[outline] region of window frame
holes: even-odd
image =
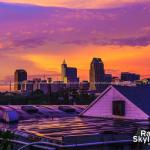
[[[114,101],[112,101],[112,114],[116,116],[125,116],[125,110],[126,110],[125,101],[124,100],[114,100]],[[121,105],[119,106],[119,105]],[[120,107],[120,108],[119,108]]]

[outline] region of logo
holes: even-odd
[[[150,144],[150,131],[143,130],[139,130],[135,136],[133,136],[133,142],[136,143],[142,143],[146,144],[146,143]]]

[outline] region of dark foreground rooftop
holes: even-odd
[[[115,120],[99,118],[85,118],[74,117],[70,118],[57,118],[51,119],[35,120],[23,121],[18,124],[17,129],[17,130],[25,132],[34,134],[38,136],[40,136],[46,139],[60,141],[58,142],[63,142],[63,138],[65,137],[72,136],[91,135],[102,134],[134,134],[136,133],[138,129],[148,129],[149,127],[149,122],[141,121],[135,121]]]
[[[52,116],[47,118],[30,117],[27,119],[21,120],[17,123],[13,124],[4,123],[0,122],[0,129],[2,130],[6,130],[6,129],[14,132],[17,136],[17,140],[24,142],[28,142],[29,143],[34,141],[30,139],[38,139],[38,141],[47,142],[49,143],[51,148],[63,148],[69,146],[71,147],[76,146],[80,147],[83,146],[104,144],[121,143],[128,142],[133,143],[132,141],[133,135],[135,135],[139,129],[149,129],[150,125],[149,121],[141,121],[121,120],[117,120],[102,118],[96,118],[80,117],[76,114],[77,115],[71,115],[70,117],[70,113],[63,113],[62,111],[62,116]],[[59,111],[55,106],[52,107]],[[90,150],[93,150],[91,146]],[[60,111],[59,114],[60,115]]]
[[[47,141],[52,143],[65,145],[78,143],[79,144],[96,142],[103,141],[103,142],[123,140],[132,140],[133,135],[135,135],[139,128],[140,129],[149,129],[149,122],[142,121],[138,121],[120,120],[115,120],[100,118],[91,118],[69,117],[64,117],[66,118],[62,118],[36,119],[31,119],[29,120],[21,121],[17,124],[9,124],[1,123],[0,126],[1,129],[7,129],[12,131],[17,134],[22,138],[27,139],[32,136],[39,137],[40,137],[42,141]]]

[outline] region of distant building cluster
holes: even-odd
[[[101,58],[93,58],[90,65],[89,76],[89,81],[80,81],[79,76],[78,78],[77,68],[73,67],[69,67],[64,59],[63,63],[61,65],[61,80],[59,81],[53,81],[51,77],[45,80],[43,80],[40,78],[35,78],[32,80],[28,80],[27,77],[27,73],[25,70],[21,69],[16,70],[14,76],[14,90],[17,91],[23,92],[27,94],[30,94],[37,90],[41,90],[44,94],[47,94],[56,92],[61,91],[65,89],[72,89],[84,91],[102,91],[110,85],[123,85],[134,86],[144,84],[148,84],[150,80],[148,79],[140,80],[140,75],[135,73],[127,72],[122,72],[119,77],[113,77],[112,74],[106,74],[105,71],[104,64]]]
[[[49,77],[47,80],[43,80],[40,78],[35,78],[32,80],[28,80],[23,82],[22,85],[21,92],[26,93],[28,95],[29,95],[34,92],[38,90],[42,91],[44,93],[42,94],[48,95],[46,94],[54,93],[60,91],[61,91],[65,88],[65,84],[61,81],[53,81],[55,82],[49,81]]]
[[[52,78],[48,78],[44,80],[43,80],[40,78],[34,78],[31,80],[27,80],[27,73],[25,70],[21,69],[16,70],[14,76],[14,90],[17,92],[21,92],[26,94],[29,95],[34,92],[38,90],[42,91],[44,95],[45,94],[56,93],[60,91],[62,91],[69,88],[74,90],[81,89],[82,91],[89,90],[89,83],[88,81],[84,81],[80,83],[77,74],[77,68],[72,67],[68,67],[65,61],[65,59],[61,66],[61,74],[62,80],[60,81],[52,81]]]
[[[133,82],[139,80],[140,80],[140,75],[138,74],[128,72],[125,72],[121,73],[121,81],[129,81]]]

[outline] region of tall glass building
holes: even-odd
[[[17,91],[21,90],[21,85],[23,82],[24,81],[28,80],[27,79],[27,72],[26,71],[22,69],[19,69],[15,71],[14,76],[14,90]]]
[[[101,59],[102,58],[93,58],[93,59],[90,65],[90,76],[89,74],[90,78],[90,89],[93,90],[99,90],[101,85],[102,85],[105,80],[105,74],[104,65]]]

